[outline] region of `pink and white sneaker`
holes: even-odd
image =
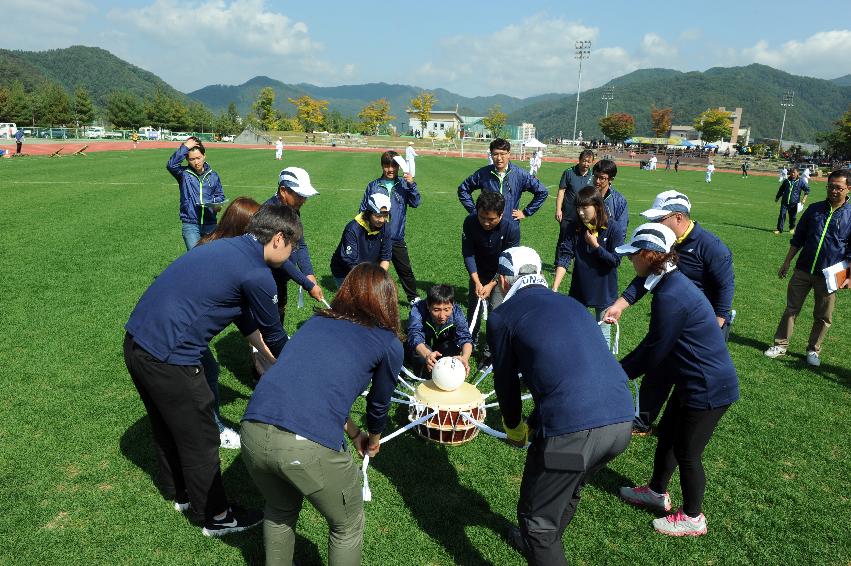
[[[707,533],[707,525],[705,516],[701,513],[698,517],[694,518],[690,517],[683,513],[682,509],[678,509],[676,513],[652,521],[655,530],[660,533],[671,536],[700,536]]]
[[[672,508],[670,497],[668,491],[663,494],[658,494],[654,492],[647,486],[640,486],[638,487],[621,487],[619,491],[620,497],[625,501],[631,504],[658,512],[669,512]]]

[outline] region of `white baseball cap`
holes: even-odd
[[[388,213],[391,209],[391,200],[389,196],[379,192],[371,194],[367,202],[368,206],[368,209],[375,213],[380,214],[382,213],[382,207]]]
[[[284,186],[299,195],[306,198],[319,194],[317,190],[311,184],[309,175],[304,169],[297,167],[289,167],[284,169],[280,172],[278,186]]]
[[[541,260],[538,253],[534,249],[524,246],[518,246],[504,250],[499,258],[497,273],[505,276],[512,277],[521,275],[520,271],[523,267],[531,265],[535,267],[535,274],[541,274]]]
[[[676,236],[672,230],[663,224],[655,223],[645,223],[636,228],[629,243],[619,246],[615,250],[616,253],[622,255],[631,255],[636,253],[643,249],[646,250],[664,253],[669,253],[676,240]]]
[[[657,195],[650,209],[641,212],[641,215],[651,221],[655,221],[676,212],[690,213],[691,205],[689,200],[686,195],[675,190],[667,190]]]

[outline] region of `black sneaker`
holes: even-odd
[[[506,533],[507,541],[510,546],[526,557],[529,555],[529,548],[518,526],[511,526]]]
[[[257,510],[243,509],[233,506],[228,511],[225,517],[219,520],[211,519],[207,521],[202,531],[205,536],[216,537],[247,530],[258,525],[263,519],[263,513]]]

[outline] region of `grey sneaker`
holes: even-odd
[[[700,536],[707,533],[707,526],[705,516],[701,513],[698,517],[694,518],[688,516],[683,513],[681,508],[675,513],[652,521],[655,530],[660,533],[671,536]]]
[[[638,487],[621,487],[619,491],[620,497],[625,501],[634,505],[647,508],[654,511],[663,512],[670,511],[672,507],[669,493],[659,494],[654,493],[648,486],[640,486]]]
[[[819,353],[815,351],[808,351],[806,359],[807,363],[811,366],[817,367],[820,366],[820,360]]]
[[[786,354],[787,348],[783,346],[775,345],[768,348],[763,354],[768,357],[773,359]]]

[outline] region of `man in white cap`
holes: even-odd
[[[275,159],[278,160],[282,160],[283,148],[283,144],[282,137],[279,137],[276,142],[275,145]]]
[[[287,282],[292,279],[309,293],[311,297],[318,301],[324,301],[324,294],[316,279],[309,251],[303,234],[292,251],[290,259],[285,262],[281,268],[272,270],[278,289],[278,307],[282,324],[284,319],[287,303]],[[289,167],[282,170],[279,174],[277,193],[263,204],[283,204],[293,208],[300,216],[300,210],[308,198],[319,194],[312,185],[308,174],[304,169],[297,167]]]
[[[490,316],[487,326],[487,337],[493,357],[494,383],[509,443],[519,447],[530,441],[521,484],[517,512],[519,527],[510,528],[508,542],[524,555],[530,564],[567,565],[561,536],[576,512],[582,487],[594,473],[626,449],[630,440],[632,401],[625,373],[609,351],[594,319],[578,301],[551,291],[541,274],[541,259],[532,248],[515,246],[504,251],[499,259],[498,278],[506,299]],[[536,405],[526,424],[522,415],[520,374]],[[565,363],[564,344],[572,344],[570,363]]]
[[[331,258],[330,268],[338,287],[347,274],[359,263],[374,263],[389,271],[393,243],[389,221],[392,204],[390,197],[383,193],[377,192],[370,194],[366,201],[366,208],[346,225],[337,248]]]
[[[658,194],[651,208],[641,213],[648,221],[659,223],[671,229],[676,237],[674,248],[678,255],[678,269],[702,291],[712,305],[719,326],[727,340],[732,320],[732,303],[734,292],[734,276],[732,254],[728,247],[714,234],[706,230],[690,217],[691,204],[687,196],[675,190],[669,190]],[[664,372],[651,371],[642,380],[639,398],[640,413],[635,422],[635,434],[647,434],[660,411],[673,385]],[[648,291],[646,277],[635,277],[604,316],[605,320],[619,320],[624,310],[642,298]]]
[[[408,173],[410,174],[411,178],[415,177],[415,167],[416,169],[415,159],[418,155],[415,150],[414,146],[414,142],[411,141],[406,148],[405,154],[405,158],[408,166]]]

